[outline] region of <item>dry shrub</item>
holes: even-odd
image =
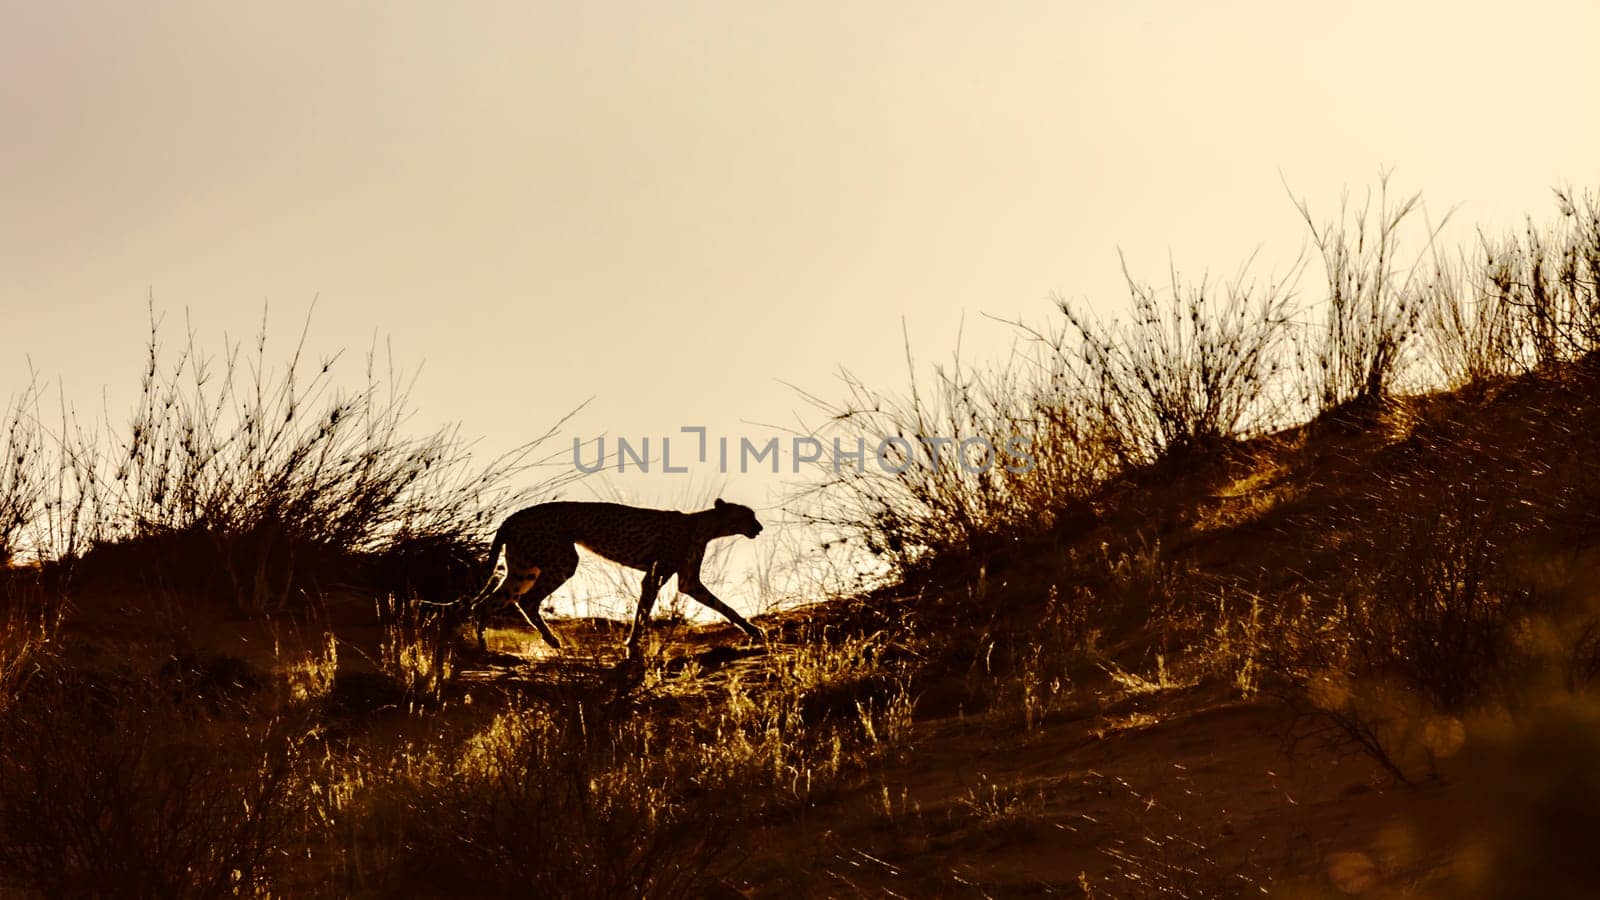
[[[45,424],[42,413],[43,388],[36,378],[13,400],[0,425],[6,432],[0,460],[0,569],[22,561],[39,564],[56,561],[61,575],[70,574],[70,562],[98,537],[99,488],[96,472],[101,454],[97,436],[84,430],[72,413],[62,404],[59,422],[54,431]]]
[[[1428,230],[1421,253],[1409,262],[1402,260],[1404,226],[1420,210],[1421,192],[1392,201],[1389,192],[1389,175],[1381,174],[1376,198],[1369,189],[1360,209],[1352,209],[1347,195],[1341,202],[1338,220],[1319,225],[1305,200],[1294,201],[1323,260],[1328,290],[1323,329],[1312,329],[1308,343],[1302,346],[1301,372],[1308,380],[1305,400],[1313,411],[1328,411],[1351,405],[1367,406],[1387,398],[1403,366],[1407,347],[1418,327],[1425,296],[1416,278],[1418,267],[1445,223]]]
[[[1290,286],[1300,267],[1296,261],[1287,280],[1259,284],[1249,279],[1249,261],[1231,281],[1216,286],[1204,277],[1197,283],[1184,283],[1175,268],[1169,272],[1170,293],[1165,294],[1129,273],[1124,259],[1123,272],[1133,301],[1132,323],[1100,323],[1064,300],[1056,301],[1068,328],[1046,339],[1059,360],[1060,371],[1071,374],[1079,395],[1086,398],[1091,419],[1108,438],[1122,466],[1141,466],[1210,450],[1274,424],[1282,412],[1274,397],[1293,296]]]
[[[478,557],[480,536],[504,509],[556,486],[571,476],[559,473],[528,490],[513,491],[508,483],[545,462],[534,455],[553,429],[479,468],[454,425],[417,438],[403,433],[411,412],[407,384],[375,349],[367,354],[363,384],[349,392],[336,383],[337,356],[313,363],[305,357],[306,329],[278,368],[272,365],[264,323],[250,352],[228,343],[219,359],[201,353],[192,330],[175,354],[161,340],[160,322],[153,310],[140,393],[125,429],[114,429],[105,441],[69,427],[72,417],[64,412],[54,498],[34,511],[39,555],[70,562],[85,553],[79,568],[83,575],[228,599],[246,612],[272,612],[303,605],[325,582],[357,568],[396,592],[423,591],[436,599],[465,589],[466,559]],[[33,433],[13,428],[14,461],[33,453],[14,475],[0,464],[0,528],[7,505],[26,508],[50,462],[39,456]],[[369,568],[352,565],[369,556],[378,563]]]
[[[207,715],[201,707],[178,704],[152,684],[124,677],[98,677],[58,669],[41,674],[0,717],[0,858],[0,874],[49,896],[213,897],[261,890],[294,841],[298,813],[292,789],[301,733],[284,719],[253,720]]]
[[[1521,354],[1525,347],[1534,365],[1541,367],[1582,356],[1600,346],[1600,203],[1594,195],[1577,196],[1569,190],[1555,192],[1562,218],[1554,228],[1538,229],[1530,221],[1520,237],[1512,236],[1496,244],[1485,243],[1485,274],[1495,302],[1510,310],[1518,336],[1519,361],[1527,358]]]
[[[1315,717],[1362,748],[1400,781],[1411,781],[1421,764],[1431,775],[1441,752],[1456,746],[1461,716],[1488,703],[1511,702],[1534,661],[1518,635],[1548,604],[1506,571],[1507,552],[1520,530],[1505,514],[1509,497],[1476,480],[1458,485],[1441,484],[1434,495],[1414,498],[1414,505],[1393,513],[1373,547],[1370,574],[1357,578],[1324,616],[1309,615],[1296,621],[1273,652],[1273,667],[1297,684]]]
[[[846,399],[838,404],[806,396],[828,419],[814,434],[824,448],[816,506],[801,513],[812,522],[857,537],[870,553],[903,573],[933,558],[981,560],[1012,541],[1071,523],[1087,495],[1113,470],[1099,434],[1093,432],[1067,382],[1048,357],[1014,358],[1004,366],[988,369],[970,368],[957,356],[949,366],[935,366],[931,381],[921,382],[908,345],[906,350],[909,390],[903,397],[875,390],[845,373]],[[865,447],[865,464],[836,463],[835,445],[847,453]]]
[[[0,426],[5,432],[4,444],[0,444],[0,567],[9,566],[16,555],[24,531],[35,519],[46,492],[44,473],[38,462],[43,455],[43,436],[33,412],[37,406],[38,384],[32,384],[13,402]]]
[[[1474,255],[1450,261],[1435,258],[1432,278],[1425,288],[1427,299],[1424,332],[1446,385],[1452,387],[1577,359],[1600,346],[1600,204],[1595,195],[1563,189],[1555,192],[1560,218],[1554,225],[1539,227],[1530,219],[1521,232],[1494,239],[1484,235]]]
[[[1452,389],[1481,383],[1521,371],[1526,367],[1525,336],[1521,333],[1514,308],[1496,286],[1487,268],[1464,255],[1452,260],[1436,254],[1429,279],[1422,286],[1423,298],[1422,335],[1426,342],[1427,356],[1443,386]]]
[[[1361,668],[1392,673],[1440,711],[1456,715],[1502,688],[1507,666],[1514,662],[1515,643],[1512,628],[1539,609],[1537,595],[1506,577],[1503,565],[1509,539],[1514,536],[1501,517],[1502,502],[1469,496],[1425,507],[1407,519],[1392,561],[1378,574],[1371,599],[1351,622],[1372,638],[1361,650]]]
[[[509,477],[527,471],[537,440],[492,463],[482,472],[467,471],[468,455],[452,427],[419,439],[404,436],[400,429],[409,412],[404,385],[379,373],[376,354],[367,355],[365,388],[347,395],[336,392],[330,378],[335,360],[324,360],[308,378],[302,361],[305,333],[278,377],[270,377],[265,327],[257,336],[254,359],[242,367],[237,346],[230,348],[218,372],[195,352],[193,337],[163,380],[157,331],[153,324],[142,396],[114,472],[116,524],[131,536],[199,529],[222,543],[258,543],[240,561],[229,558],[225,566],[241,595],[260,578],[250,565],[271,560],[282,578],[290,578],[296,548],[325,547],[348,553],[380,553],[425,538],[447,545],[472,542],[503,504],[515,499],[503,485]]]

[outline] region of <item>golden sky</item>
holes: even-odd
[[[1296,253],[1305,237],[1283,184],[1330,213],[1345,185],[1360,191],[1388,166],[1402,189],[1423,189],[1433,212],[1493,226],[1553,215],[1552,184],[1600,185],[1600,121],[1594,114],[1600,3],[1427,3],[748,2],[0,2],[0,305],[0,377],[19,388],[31,363],[91,410],[104,390],[115,419],[138,376],[147,295],[180,326],[185,309],[209,346],[251,332],[264,300],[285,343],[317,295],[314,344],[363,350],[377,332],[408,366],[426,363],[416,392],[421,424],[458,419],[492,449],[514,445],[590,395],[582,433],[654,434],[695,423],[732,433],[744,421],[784,421],[798,404],[785,380],[828,394],[841,364],[882,385],[900,378],[900,320],[925,358],[947,354],[965,315],[967,356],[999,355],[1013,335],[979,314],[1047,318],[1053,292],[1109,310],[1124,302],[1116,250],[1138,271],[1161,277],[1169,255],[1185,271],[1227,273],[1259,246],[1265,268]],[[635,485],[640,502],[672,503],[680,488]]]

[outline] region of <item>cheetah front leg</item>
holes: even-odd
[[[751,638],[763,642],[767,641],[765,632],[748,621],[736,611],[725,603],[700,581],[697,561],[691,566],[687,566],[678,573],[678,590],[705,606],[719,613],[742,630]]]

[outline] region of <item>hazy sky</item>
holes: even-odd
[[[781,421],[798,405],[785,380],[828,394],[841,364],[887,386],[900,378],[900,319],[925,358],[948,353],[964,315],[968,356],[999,355],[1011,336],[979,313],[1046,318],[1052,291],[1111,310],[1124,302],[1116,253],[1158,278],[1169,255],[1185,270],[1227,272],[1259,245],[1267,263],[1297,251],[1304,236],[1282,181],[1325,211],[1390,166],[1400,188],[1423,188],[1432,210],[1495,226],[1552,214],[1552,184],[1600,185],[1600,121],[1594,114],[1600,6],[1594,3],[1235,3],[756,3],[0,2],[0,375],[13,389],[26,381],[25,358],[90,408],[104,389],[118,418],[138,376],[147,295],[179,325],[186,310],[208,345],[249,333],[267,300],[276,336],[287,342],[315,295],[314,345],[364,350],[375,334],[391,339],[401,363],[425,366],[415,395],[423,426],[456,418],[493,449],[518,443],[591,394],[580,433],[657,434],[695,423],[732,433],[742,420]],[[658,480],[631,486],[641,502],[673,503],[683,490]],[[760,505],[765,490],[733,480],[727,492]]]

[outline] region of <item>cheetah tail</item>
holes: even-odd
[[[503,531],[497,529],[488,556],[486,582],[483,587],[469,602],[469,606],[475,606],[492,594],[499,584],[495,576],[498,562],[505,543]]]

